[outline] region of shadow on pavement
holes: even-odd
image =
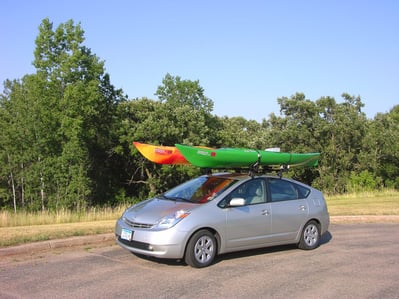
[[[299,250],[296,244],[289,245],[284,245],[268,247],[261,248],[222,254],[215,257],[213,265],[225,260],[229,260],[242,258],[250,256],[262,255],[269,254],[281,251]],[[159,264],[163,264],[171,266],[187,266],[183,260],[177,259],[179,260],[173,259],[163,259],[132,253],[134,255],[139,258],[151,261]],[[320,238],[320,247],[328,243],[332,240],[332,234],[328,231]]]

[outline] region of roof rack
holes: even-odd
[[[290,165],[285,164],[278,166],[276,165],[275,167],[271,166],[261,166],[260,164],[260,160],[258,160],[258,161],[248,167],[226,168],[222,168],[228,171],[234,170],[233,171],[238,173],[242,173],[247,170],[249,176],[252,178],[257,175],[262,174],[267,174],[272,172],[276,172],[277,176],[282,179],[284,173],[288,172],[290,168]],[[201,168],[201,173],[203,174],[212,175],[212,168]],[[220,170],[220,167],[216,169]]]

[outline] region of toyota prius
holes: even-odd
[[[115,226],[116,242],[122,247],[136,254],[169,259],[182,259],[190,266],[199,268],[211,265],[216,255],[238,251],[287,244],[296,244],[300,249],[309,250],[319,247],[321,237],[329,228],[329,216],[325,200],[321,192],[303,183],[290,179],[266,175],[252,176],[244,174],[219,173],[200,176],[188,181],[164,193],[129,207],[117,221]]]

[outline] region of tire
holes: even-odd
[[[204,229],[197,232],[191,237],[186,248],[185,259],[186,264],[196,268],[200,268],[209,266],[213,261],[216,255],[217,249],[217,245],[216,240],[213,234],[209,231]]]
[[[299,241],[298,246],[300,249],[307,250],[311,250],[316,248],[319,246],[321,237],[320,232],[319,226],[317,222],[312,220],[307,223],[304,227],[301,234],[300,243]]]

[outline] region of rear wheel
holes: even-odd
[[[185,258],[185,262],[189,265],[193,267],[200,268],[208,266],[212,263],[216,255],[217,247],[216,240],[214,236],[210,231],[206,230],[200,230],[193,235],[189,241],[186,249]]]
[[[317,222],[312,220],[313,221],[310,221],[304,226],[298,246],[300,249],[309,250],[314,249],[319,246],[320,242],[320,231],[319,226]]]

